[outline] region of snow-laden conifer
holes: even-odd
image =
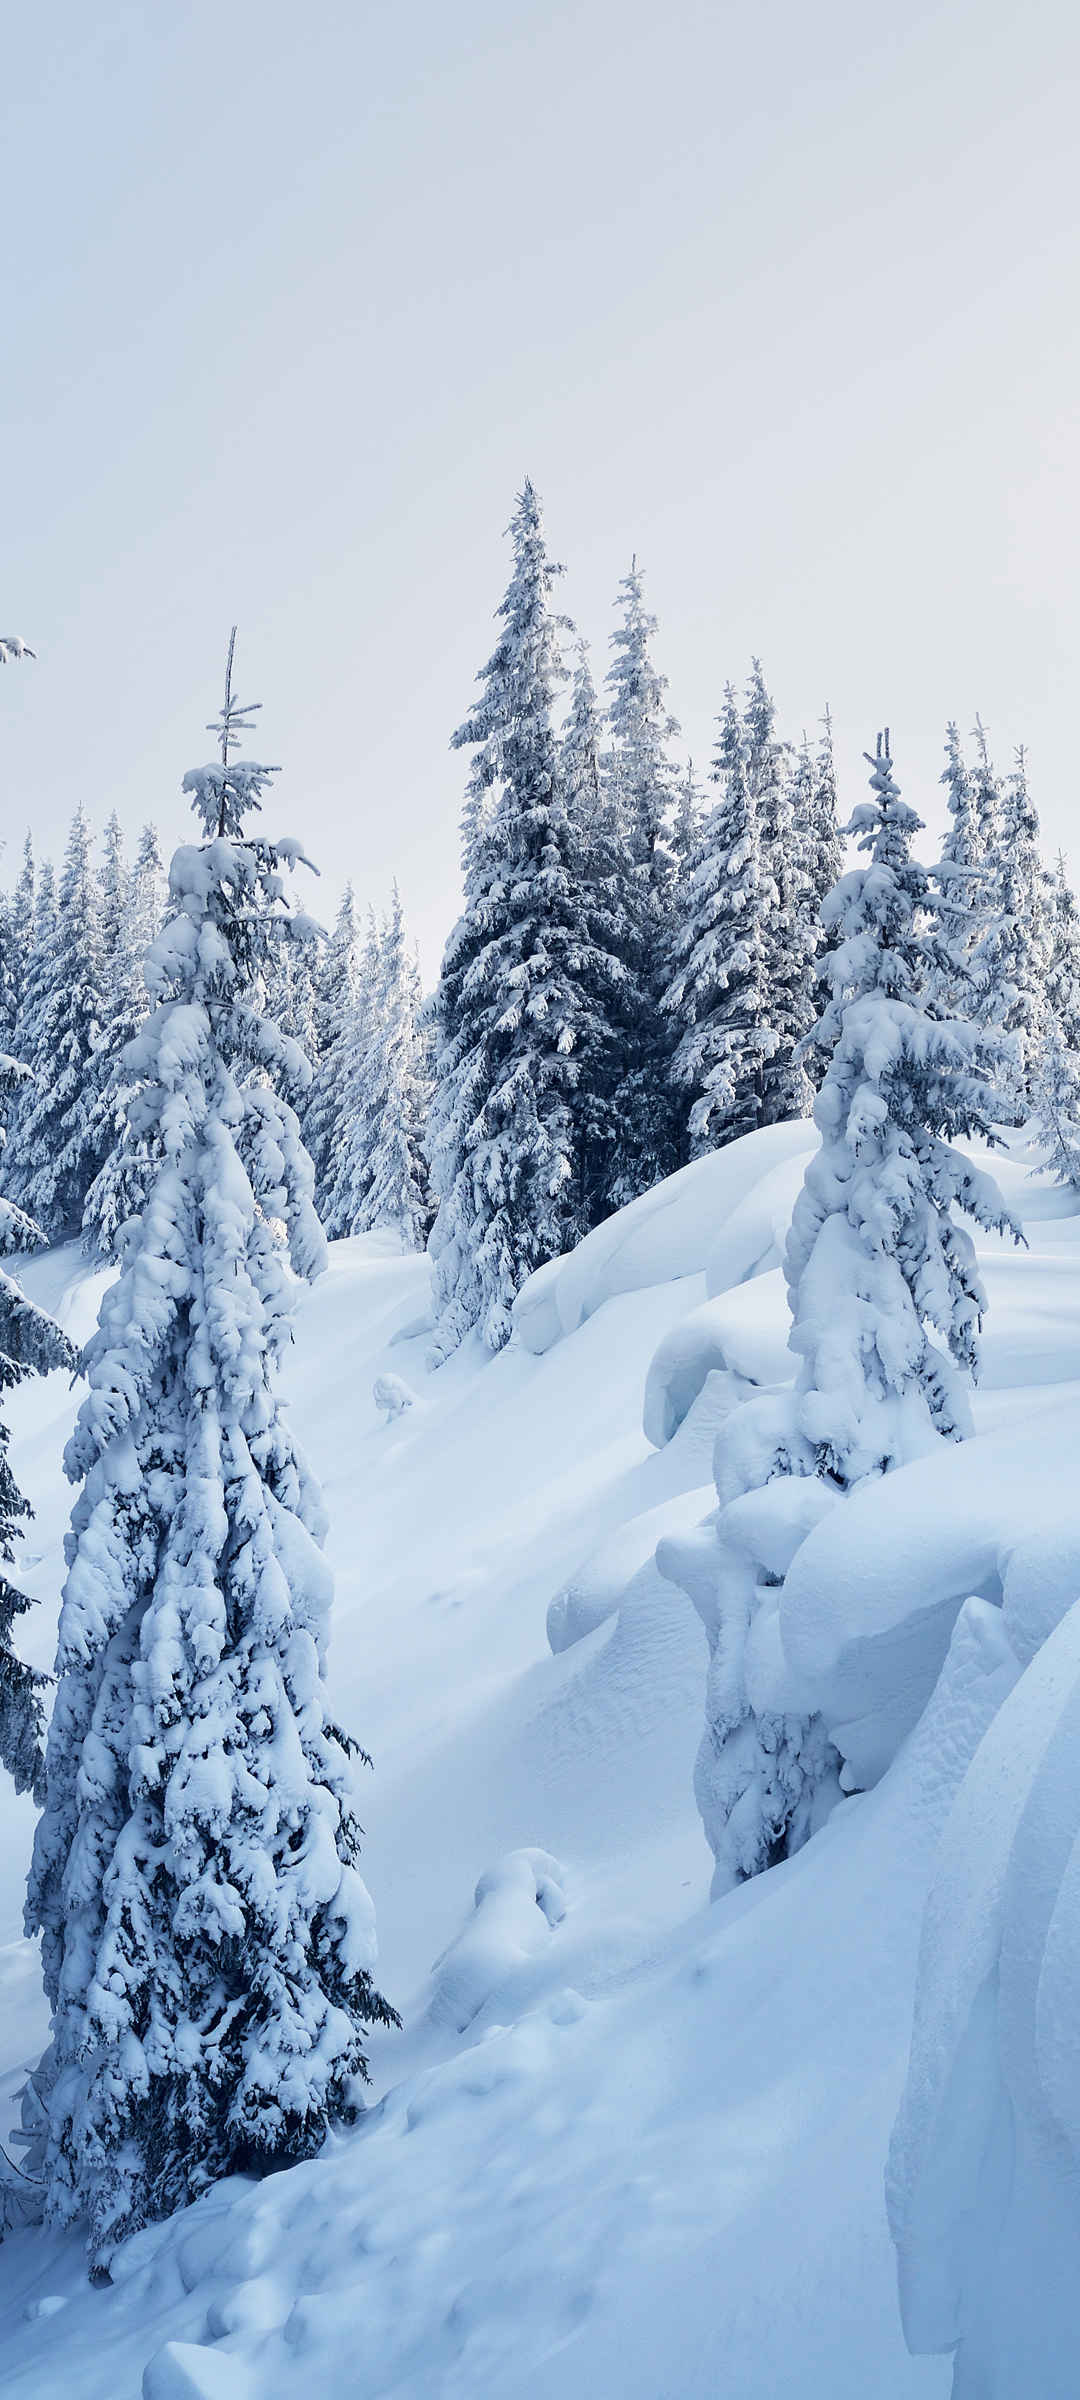
[[[36,878],[32,839],[29,831],[25,838],[19,875],[8,901],[5,915],[6,949],[3,1005],[4,1049],[19,1058],[18,1034],[34,937]]]
[[[10,1576],[18,1542],[33,1511],[15,1481],[9,1458],[9,1429],[0,1415],[0,1760],[20,1791],[33,1787],[42,1796],[42,1679],[16,1653],[13,1636],[14,1622],[31,1604]],[[0,1268],[0,1395],[16,1388],[30,1375],[76,1365],[75,1353],[59,1326],[26,1296],[6,1268]],[[45,1239],[39,1228],[8,1199],[0,1199],[0,1259],[42,1248]],[[24,1079],[25,1071],[13,1059],[0,1055],[0,1089],[5,1105]]]
[[[826,708],[808,787],[808,821],[805,837],[807,875],[820,934],[822,909],[825,901],[839,879],[844,863],[844,840],[840,829],[831,712]]]
[[[758,1121],[767,1125],[807,1114],[813,1093],[801,1045],[815,1018],[815,965],[819,944],[816,894],[807,871],[808,824],[797,822],[790,746],[777,736],[775,705],[755,657],[747,688],[742,730],[745,779],[756,822],[760,870],[761,941],[763,956],[763,1016],[771,1039],[761,1058]]]
[[[956,1015],[983,1022],[989,963],[987,945],[991,933],[994,907],[993,862],[983,852],[983,829],[988,813],[986,793],[981,794],[964,757],[956,724],[951,721],[946,730],[946,761],[941,778],[946,794],[947,829],[935,875],[938,935],[928,986],[932,1008],[943,1016]]]
[[[871,763],[871,801],[857,808],[849,829],[869,862],[843,877],[825,911],[838,940],[825,965],[830,997],[814,1036],[829,1062],[813,1113],[822,1137],[794,1211],[785,1264],[793,1323],[789,1342],[798,1359],[796,1430],[816,1471],[841,1490],[922,1452],[940,1435],[958,1439],[971,1429],[965,1385],[976,1372],[984,1295],[970,1236],[957,1221],[958,1211],[989,1231],[1018,1233],[992,1178],[951,1145],[955,1137],[993,1139],[997,1113],[983,1032],[966,1020],[930,1013],[926,997],[941,976],[942,944],[927,917],[935,906],[928,875],[909,855],[920,820],[899,796],[886,736]]]
[[[605,681],[611,695],[607,718],[611,741],[608,765],[617,814],[629,859],[648,889],[662,888],[670,878],[673,863],[669,837],[676,807],[677,773],[670,752],[681,729],[666,705],[667,679],[656,667],[651,649],[659,624],[645,606],[643,573],[635,558],[619,586],[620,618],[610,639],[615,656]]]
[[[628,892],[630,860],[611,779],[602,763],[602,723],[586,645],[576,641],[570,701],[559,745],[558,774],[568,821],[568,865],[580,892],[594,941],[606,959],[603,982],[576,1050],[577,1077],[574,1092],[577,1179],[582,1227],[588,1231],[610,1212],[621,1175],[627,1127],[621,1112],[632,1053],[651,1005],[642,981],[636,909]]]
[[[316,950],[305,953],[311,986],[311,1023],[309,1055],[313,1073],[310,1089],[299,1107],[305,1143],[313,1164],[316,1203],[322,1222],[327,1223],[331,1196],[336,1185],[350,1122],[348,1062],[355,1030],[355,1017],[360,968],[360,942],[352,883],[345,887],[332,931]]]
[[[1068,878],[1065,859],[1059,851],[1054,878],[1045,878],[1044,938],[1045,974],[1041,1013],[1037,1013],[1037,995],[1033,1007],[1033,1030],[1029,1047],[1030,1077],[1028,1090],[1036,1145],[1056,1179],[1080,1189],[1080,914]],[[1017,764],[1022,775],[1022,753]]]
[[[1018,751],[1014,768],[1002,793],[993,772],[983,728],[980,723],[976,796],[981,798],[980,822],[994,842],[983,854],[990,882],[989,905],[992,912],[979,946],[979,976],[971,1011],[978,1021],[1008,1037],[1000,1070],[1003,1110],[1015,1124],[1023,1124],[1035,1105],[1042,1065],[1056,1027],[1052,991],[1052,940],[1049,881],[1041,859],[1038,816],[1029,793],[1024,752]],[[1058,1048],[1069,1046],[1060,1026]]]
[[[142,827],[132,875],[130,901],[130,940],[137,954],[143,958],[160,927],[165,909],[166,883],[157,827],[149,821]]]
[[[685,1154],[679,1108],[674,1104],[670,1066],[675,1034],[660,1006],[670,976],[677,895],[674,838],[678,809],[678,776],[670,749],[680,730],[666,703],[667,681],[652,657],[658,621],[645,607],[643,575],[635,557],[619,588],[620,615],[610,642],[616,655],[606,677],[608,745],[601,762],[606,815],[612,833],[614,873],[608,890],[614,913],[608,935],[622,970],[621,1017],[612,1116],[613,1140],[602,1214],[626,1204],[682,1163]]]
[[[161,921],[163,884],[156,829],[148,824],[143,830],[134,868],[128,874],[118,854],[119,832],[107,827],[104,924],[104,1023],[88,1072],[90,1143],[102,1162],[87,1192],[82,1221],[85,1248],[106,1257],[116,1254],[125,1225],[142,1211],[161,1159],[146,1137],[135,1136],[131,1110],[138,1086],[128,1062],[128,1048],[149,1009],[143,963]]]
[[[499,613],[503,630],[481,678],[482,690],[454,744],[474,748],[467,803],[464,911],[448,942],[435,998],[436,1084],[428,1146],[438,1212],[432,1234],[437,1360],[448,1356],[472,1328],[496,1351],[509,1338],[512,1301],[530,1271],[572,1245],[585,1229],[574,1115],[580,1063],[620,978],[620,965],[606,949],[574,866],[574,843],[562,784],[551,710],[565,672],[551,594],[558,570],[548,557],[537,495],[526,483],[512,519],[513,573]]]
[[[372,1982],[372,1910],[358,1871],[348,1742],[327,1717],[324,1675],[331,1579],[320,1549],[325,1524],[317,1489],[292,1440],[275,1388],[299,1279],[318,1273],[325,1255],[296,1117],[273,1088],[280,1070],[297,1071],[283,1038],[254,1005],[274,940],[293,936],[282,873],[303,851],[247,830],[273,770],[230,756],[247,722],[226,681],[220,760],[184,777],[204,839],[177,851],[170,874],[170,916],[147,960],[152,1013],[130,1050],[136,1131],[161,1146],[163,1164],[84,1359],[89,1386],[65,1460],[79,1491],[68,1539],[45,1808],[35,1844],[26,1922],[41,1933],[54,2040],[36,2080],[47,2116],[46,2203],[54,2221],[87,2220],[91,2258],[100,2273],[124,2234],[183,2205],[219,2176],[311,2155],[334,2119],[349,2115],[365,2068],[364,2027],[391,2014]]]
[[[33,1076],[21,1100],[13,1149],[19,1152],[6,1187],[18,1204],[40,1224],[51,1239],[63,1239],[79,1230],[87,1193],[102,1160],[101,1126],[91,1107],[91,1061],[103,1027],[105,1011],[99,892],[91,865],[89,829],[81,806],[70,829],[49,946],[33,960],[17,1032],[18,1054]]]
[[[1059,851],[1049,893],[1050,954],[1046,986],[1046,1001],[1049,1015],[1059,1026],[1067,1047],[1080,1050],[1080,911],[1069,879],[1067,863],[1063,854]]]
[[[662,1002],[679,1032],[671,1073],[686,1094],[691,1152],[697,1157],[755,1128],[762,1120],[763,1076],[777,1037],[767,1019],[766,915],[775,903],[762,869],[756,804],[747,777],[742,725],[735,691],[727,685],[713,769],[718,796],[702,827],[696,855],[685,876],[683,912],[674,937],[676,969]]]
[[[691,756],[678,782],[670,838],[676,882],[674,909],[677,917],[682,908],[687,875],[696,859],[703,829],[705,806],[702,788]]]
[[[429,1097],[425,1046],[420,1027],[421,990],[418,964],[408,945],[400,896],[395,882],[392,907],[375,942],[362,1082],[351,1093],[348,1132],[327,1221],[335,1234],[347,1235],[383,1228],[396,1234],[404,1250],[423,1248],[431,1221],[424,1140]]]
[[[711,1645],[705,1726],[695,1774],[695,1792],[716,1862],[715,1890],[760,1871],[802,1845],[837,1796],[839,1761],[823,1725],[785,1673],[777,1623],[777,1562],[835,1499],[858,1483],[970,1429],[964,1384],[975,1372],[984,1299],[969,1235],[955,1220],[960,1211],[990,1230],[1017,1233],[992,1178],[952,1147],[951,1136],[991,1135],[996,1100],[985,1075],[986,1035],[965,1021],[936,1018],[926,1005],[929,983],[941,964],[930,878],[909,856],[918,817],[900,800],[885,736],[872,763],[872,801],[857,810],[850,829],[870,861],[842,878],[824,909],[832,944],[823,963],[830,997],[812,1039],[829,1064],[813,1110],[822,1137],[794,1211],[785,1260],[793,1349],[800,1363],[794,1391],[748,1399],[723,1424],[716,1445],[717,1514],[695,1535],[671,1546],[660,1564],[690,1591]],[[748,1519],[739,1500],[774,1484],[777,1509]]]

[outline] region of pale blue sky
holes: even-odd
[[[239,690],[264,701],[264,753],[284,766],[275,824],[304,834],[334,897],[345,872],[381,903],[395,867],[430,970],[456,903],[461,760],[446,748],[486,654],[507,565],[501,533],[525,473],[541,488],[565,594],[604,671],[614,589],[635,547],[645,564],[674,708],[704,762],[723,684],[759,652],[790,733],[833,706],[845,798],[858,796],[861,750],[887,717],[906,796],[935,806],[944,720],[984,714],[1002,760],[1024,739],[1048,836],[1080,853],[1072,717],[1077,641],[1078,190],[1076,10],[1047,1],[949,0],[938,6],[597,0],[301,8],[271,0],[82,9],[61,1],[5,16],[0,121],[3,204],[3,622],[41,652],[0,682],[4,826],[57,844],[76,801],[188,838],[178,780],[206,751],[229,623],[239,620]]]

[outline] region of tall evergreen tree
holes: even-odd
[[[900,800],[885,735],[871,764],[872,801],[856,810],[850,829],[869,862],[843,878],[826,904],[828,1001],[813,1039],[829,1063],[813,1112],[822,1137],[794,1211],[785,1262],[792,1325],[788,1341],[800,1363],[794,1393],[749,1399],[731,1413],[715,1446],[719,1513],[664,1564],[689,1591],[706,1625],[710,1648],[705,1727],[694,1780],[699,1806],[717,1864],[715,1890],[754,1874],[800,1847],[837,1794],[838,1759],[819,1717],[801,1714],[781,1675],[753,1697],[747,1670],[758,1612],[777,1603],[770,1545],[759,1551],[732,1501],[781,1477],[815,1477],[839,1492],[970,1429],[964,1382],[976,1372],[983,1295],[970,1239],[955,1213],[1020,1239],[993,1180],[952,1147],[952,1136],[992,1135],[996,1101],[983,1069],[987,1037],[970,1023],[933,1014],[927,990],[944,963],[930,878],[909,856],[919,818]]]
[[[680,917],[686,878],[696,859],[703,829],[704,804],[702,791],[691,756],[678,783],[675,801],[675,810],[670,837],[676,876],[675,917]]]
[[[513,1297],[532,1269],[571,1246],[585,1228],[578,1169],[575,1109],[580,1063],[620,977],[618,964],[604,948],[574,866],[574,847],[552,720],[553,701],[565,674],[551,592],[559,571],[548,557],[537,493],[526,483],[512,519],[513,573],[499,613],[503,630],[481,678],[482,691],[453,742],[474,748],[467,800],[464,912],[448,941],[435,1000],[437,1067],[429,1146],[438,1211],[432,1234],[437,1360],[448,1356],[472,1328],[496,1351],[509,1337]]]
[[[31,1604],[8,1573],[15,1559],[15,1547],[33,1510],[15,1480],[9,1457],[10,1430],[0,1416],[0,1761],[14,1780],[16,1790],[32,1789],[42,1797],[42,1678],[20,1659],[14,1647],[13,1625]],[[0,1395],[19,1387],[31,1374],[76,1366],[76,1355],[62,1329],[29,1299],[7,1271],[0,1269]],[[4,1259],[42,1247],[45,1238],[29,1218],[6,1199],[0,1200],[0,1256]],[[0,1055],[0,1094],[9,1095],[16,1090],[25,1073],[12,1059]]]
[[[103,980],[107,989],[116,953],[128,942],[130,930],[131,879],[127,865],[122,830],[115,809],[107,820],[104,836],[104,857],[98,880],[99,913],[98,918],[98,935],[102,956]]]
[[[974,731],[976,746],[976,763],[972,780],[976,855],[982,863],[992,861],[998,852],[1002,836],[1002,797],[1000,784],[992,763],[986,729],[977,715]]]
[[[36,1033],[52,972],[52,959],[56,930],[56,884],[52,861],[45,860],[34,881],[32,926],[14,1027],[13,1054],[27,1070],[9,1104],[10,1123],[8,1144],[4,1156],[5,1189],[9,1189],[19,1150],[24,1119],[39,1095],[31,1062],[36,1045]]]
[[[622,835],[631,863],[648,889],[662,891],[670,880],[672,868],[670,835],[676,807],[677,777],[669,749],[681,729],[666,705],[667,681],[654,664],[651,647],[658,629],[657,620],[645,607],[643,577],[635,556],[618,590],[622,613],[610,641],[616,655],[605,679],[611,694],[607,717],[611,740],[609,768]]]
[[[56,2222],[87,2221],[92,2265],[102,2275],[123,2236],[183,2205],[220,2175],[311,2156],[333,2120],[348,2116],[365,2069],[364,2028],[394,2016],[372,1982],[372,1910],[360,1878],[347,1739],[326,1717],[324,1674],[331,1580],[320,1549],[325,1524],[316,1487],[294,1446],[275,1391],[296,1282],[320,1271],[324,1251],[296,1116],[272,1088],[286,1044],[256,1005],[274,941],[292,936],[281,873],[303,852],[247,830],[273,770],[231,757],[250,716],[231,699],[231,646],[217,762],[184,777],[203,839],[177,851],[170,877],[172,914],[147,961],[152,1012],[136,1044],[135,1130],[160,1146],[163,1163],[119,1280],[106,1294],[85,1363],[89,1386],[65,1460],[79,1491],[68,1540],[47,1790],[28,1891],[27,1928],[41,1931],[54,2041],[36,2081],[48,2117],[44,2164],[47,2211]]]
[[[979,996],[987,980],[986,948],[993,903],[991,862],[983,855],[981,826],[986,813],[963,755],[956,723],[951,721],[946,731],[946,763],[940,779],[946,790],[947,826],[940,859],[933,878],[938,891],[937,914],[947,935],[931,977],[931,998],[939,1014],[980,1018],[983,1003]]]
[[[349,1123],[347,1059],[353,1033],[360,967],[360,944],[352,884],[346,883],[333,930],[310,961],[311,1019],[309,1043],[305,1044],[314,1071],[310,1089],[300,1109],[305,1144],[314,1165],[316,1205],[324,1224],[337,1179]]]
[[[89,830],[81,806],[71,827],[48,951],[31,970],[18,1029],[21,1059],[34,1077],[20,1110],[17,1131],[18,1159],[7,1185],[12,1197],[55,1239],[65,1239],[80,1229],[85,1198],[103,1157],[101,1125],[91,1108],[91,1062],[103,1028],[105,1013],[99,898],[90,864]]]
[[[775,705],[766,686],[759,660],[752,661],[743,722],[744,772],[756,820],[761,871],[760,891],[764,1018],[772,1038],[761,1057],[759,1122],[769,1124],[807,1114],[813,1091],[800,1047],[815,1018],[815,961],[818,949],[816,896],[807,873],[807,824],[796,823],[790,747],[775,732]]]
[[[1080,912],[1069,879],[1066,859],[1059,850],[1049,896],[1049,926],[1050,952],[1046,986],[1047,1012],[1060,1028],[1066,1048],[1080,1050]]]
[[[395,1232],[405,1250],[423,1248],[431,1221],[424,1142],[429,1097],[425,1049],[419,1024],[421,993],[418,965],[407,945],[403,910],[395,882],[392,909],[377,940],[362,1081],[351,1093],[349,1130],[329,1211],[333,1232],[347,1235],[380,1228]]]
[[[697,855],[685,880],[685,910],[674,941],[676,971],[662,1001],[679,1034],[672,1064],[673,1077],[688,1095],[690,1151],[697,1157],[755,1128],[762,1120],[764,1069],[777,1037],[767,1018],[764,878],[758,836],[758,813],[747,775],[742,725],[735,691],[727,685],[713,770],[720,793],[702,828]]]
[[[872,800],[856,810],[850,829],[870,864],[844,877],[826,911],[841,938],[826,962],[830,996],[816,1035],[830,1062],[813,1111],[822,1136],[794,1212],[786,1259],[794,1351],[800,1360],[796,1421],[816,1471],[841,1488],[901,1463],[942,1435],[957,1439],[971,1429],[963,1382],[976,1373],[979,1329],[985,1302],[971,1240],[954,1216],[957,1209],[988,1231],[1018,1233],[993,1180],[950,1146],[955,1137],[993,1139],[997,1113],[982,1031],[964,1018],[944,1018],[928,998],[944,982],[951,920],[909,850],[921,820],[899,797],[886,735],[870,763]],[[936,907],[943,931],[926,927]]]
[[[673,839],[677,817],[677,773],[669,751],[680,730],[666,703],[667,682],[651,656],[658,622],[645,608],[642,574],[635,557],[619,588],[621,614],[611,639],[615,657],[607,675],[609,747],[603,760],[606,812],[614,840],[612,936],[624,977],[620,1056],[614,1089],[613,1142],[604,1211],[624,1205],[682,1163],[679,1112],[673,1102],[670,1068],[673,1035],[660,1003],[670,975],[676,875]]]
[[[148,1012],[145,957],[162,917],[162,873],[156,828],[146,825],[131,874],[122,870],[117,827],[114,837],[107,828],[106,880],[115,888],[116,899],[105,912],[105,1024],[89,1068],[90,1146],[103,1160],[87,1192],[82,1221],[85,1248],[104,1256],[115,1255],[125,1226],[142,1212],[161,1160],[145,1139],[137,1139],[132,1129],[132,1107],[138,1087],[129,1059],[129,1047]]]
[[[558,774],[568,821],[570,873],[580,890],[594,938],[606,955],[605,988],[589,1016],[586,1039],[577,1043],[574,1112],[578,1202],[583,1229],[589,1230],[609,1212],[619,1176],[625,1130],[620,1113],[637,1029],[649,1009],[639,973],[637,919],[628,894],[629,855],[610,778],[602,769],[602,726],[586,645],[577,641],[570,702],[559,746]]]
[[[140,960],[144,959],[150,944],[155,940],[163,919],[166,895],[166,881],[158,833],[155,825],[149,822],[142,828],[133,871],[130,898],[130,943]]]
[[[36,882],[32,838],[28,831],[24,843],[20,872],[7,908],[7,969],[4,1000],[5,1045],[14,1056],[19,1057],[18,1034],[31,953],[34,940]]]
[[[825,901],[839,880],[844,864],[844,840],[840,830],[831,713],[826,707],[816,754],[807,777],[807,811],[805,836],[806,872],[819,934],[819,948],[824,947],[822,916]]]
[[[977,791],[982,800],[980,818],[993,845],[983,855],[989,879],[989,904],[993,911],[979,946],[979,977],[971,1011],[978,1021],[1008,1037],[1002,1068],[1002,1095],[1008,1117],[1021,1125],[1034,1107],[1042,1063],[1053,1027],[1052,954],[1049,880],[1041,863],[1038,817],[1029,794],[1023,750],[1018,752],[1014,772],[1001,794],[990,761],[982,725],[978,727],[980,751]]]

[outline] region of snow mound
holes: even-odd
[[[778,1160],[747,1189],[720,1229],[706,1261],[707,1292],[712,1297],[781,1266],[793,1209],[803,1181],[806,1165],[820,1138],[814,1125],[806,1119],[767,1129],[769,1136],[785,1135],[785,1143],[771,1143],[771,1160]],[[760,1132],[743,1138],[760,1144],[765,1136]]]
[[[1012,1429],[944,1447],[855,1492],[814,1528],[791,1562],[779,1608],[784,1651],[860,1787],[877,1781],[926,1705],[942,1667],[960,1604],[970,1594],[1001,1604],[1009,1586],[1013,1616],[1036,1611],[1043,1626],[1061,1614],[1076,1594],[1078,1508],[1073,1484],[1080,1433],[1080,1408],[1072,1401],[1053,1414],[1039,1413]]]
[[[1016,1681],[974,1754],[947,1821],[925,1915],[908,2077],[891,2147],[888,2192],[906,2337],[914,2351],[956,2350],[956,2392],[991,2400],[1067,2400],[1075,2393],[1080,2317],[1075,2268],[1080,2227],[1080,2027],[1080,1602],[1074,1602]]]
[[[734,1407],[755,1389],[791,1382],[796,1363],[786,1344],[790,1320],[781,1275],[776,1272],[707,1300],[679,1319],[662,1340],[648,1369],[642,1420],[646,1437],[658,1449],[670,1442],[691,1411],[710,1374],[725,1376],[728,1407]]]
[[[660,1538],[697,1521],[708,1504],[709,1492],[704,1489],[680,1494],[632,1518],[600,1544],[551,1601],[547,1615],[547,1637],[553,1654],[563,1652],[597,1629],[618,1610],[633,1579],[652,1563]]]
[[[792,1152],[802,1153],[816,1141],[815,1129],[803,1122],[773,1126],[751,1134],[686,1166],[598,1226],[573,1252],[540,1268],[526,1281],[513,1306],[514,1327],[525,1349],[538,1356],[579,1327],[613,1296],[702,1273],[716,1248],[718,1227],[743,1203],[746,1193]]]

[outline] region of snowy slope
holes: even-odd
[[[710,1863],[690,1788],[705,1691],[704,1635],[690,1604],[650,1563],[657,1536],[712,1507],[711,1444],[730,1397],[718,1358],[726,1272],[745,1279],[727,1299],[741,1377],[787,1370],[777,1336],[777,1240],[803,1161],[775,1137],[753,1137],[741,1174],[698,1172],[529,1295],[535,1337],[492,1360],[469,1348],[431,1377],[423,1366],[427,1267],[372,1238],[334,1246],[330,1272],[305,1303],[290,1380],[297,1425],[325,1487],[338,1589],[330,1662],[334,1702],[377,1761],[361,1800],[384,1986],[407,2024],[375,2047],[378,2107],[316,2162],[256,2186],[238,2183],[130,2245],[112,2290],[90,2291],[77,2242],[26,2233],[0,2247],[0,2341],[5,2389],[23,2400],[179,2400],[290,2396],[615,2395],[622,2400],[765,2400],[794,2389],[806,2400],[894,2400],[949,2390],[948,2360],[909,2357],[901,2333],[882,2172],[907,2060],[920,1920],[951,1796],[1011,1676],[984,1601],[961,1606],[946,1670],[927,1716],[872,1794],[848,1803],[800,1858],[709,1908]],[[1008,1428],[1075,1390],[1080,1221],[1017,1160],[1008,1196],[1027,1218],[1030,1255],[986,1257],[992,1328],[979,1426]],[[33,1653],[48,1663],[68,1502],[56,1465],[74,1401],[58,1379],[20,1395],[16,1466],[35,1501]],[[0,2059],[10,2091],[44,2033],[35,1962],[18,1934],[31,1812],[5,1792],[0,1867]],[[79,1337],[91,1323],[102,1283],[69,1251],[31,1264],[27,1279]],[[658,1353],[677,1359],[678,1402],[641,1425],[647,1374]],[[413,1404],[386,1424],[371,1393],[386,1374],[403,1380]]]

